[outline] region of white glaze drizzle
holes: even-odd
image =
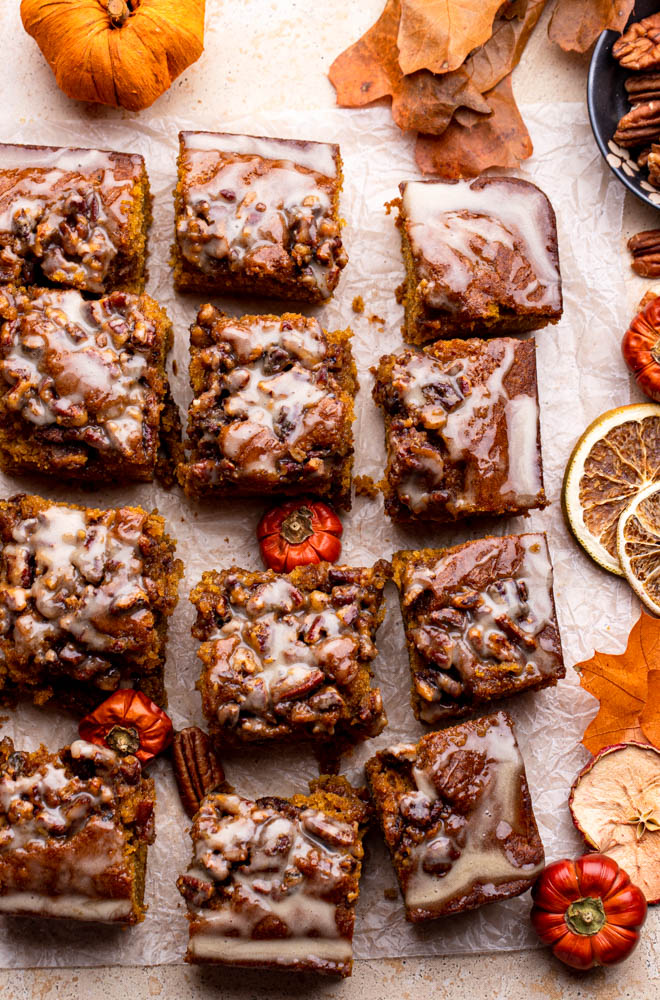
[[[466,895],[476,886],[487,895],[503,883],[514,880],[531,879],[544,867],[542,859],[537,865],[515,863],[515,858],[507,849],[505,841],[510,831],[519,829],[518,800],[524,770],[523,763],[511,729],[500,714],[489,720],[479,720],[485,730],[482,734],[465,728],[459,737],[460,727],[447,733],[448,747],[433,757],[432,772],[439,772],[455,752],[468,751],[485,756],[484,767],[479,776],[485,786],[473,809],[468,813],[463,842],[456,842],[441,829],[411,849],[415,866],[405,892],[406,906],[411,909],[440,909],[453,899]],[[439,796],[432,775],[415,768],[413,773],[419,793],[432,802]],[[450,867],[442,874],[423,868],[428,857],[432,867],[443,861]]]
[[[4,624],[4,634],[10,633],[22,655],[30,654],[39,662],[48,662],[49,644],[63,634],[69,634],[91,651],[112,651],[116,637],[104,631],[97,623],[116,610],[139,625],[148,613],[145,606],[148,602],[139,545],[145,515],[126,516],[115,524],[107,517],[96,522],[88,522],[84,511],[54,505],[41,511],[34,517],[18,523],[13,530],[13,543],[5,544],[3,552],[5,562],[16,566],[18,576],[22,567],[34,562],[34,574],[29,588],[4,581],[0,588],[0,598],[13,615]]]
[[[519,247],[522,255],[529,261],[534,277],[523,289],[516,288],[513,281],[507,291],[517,303],[527,306],[546,306],[558,309],[561,303],[559,273],[547,243],[547,203],[544,195],[532,185],[511,187],[503,177],[504,190],[500,193],[495,182],[478,189],[470,180],[449,184],[438,182],[408,182],[403,189],[403,209],[413,250],[433,266],[433,272],[423,269],[427,284],[424,294],[429,304],[436,308],[454,310],[456,306],[453,295],[465,292],[473,278],[472,267],[490,267],[500,244],[510,250]],[[439,278],[436,269],[439,264],[445,272]]]
[[[215,795],[203,801],[193,829],[194,859],[191,874],[196,878],[226,883],[231,891],[219,909],[207,909],[188,903],[192,913],[191,944],[200,936],[211,935],[214,943],[201,943],[197,946],[220,957],[230,958],[237,953],[225,943],[229,940],[240,949],[240,941],[252,941],[256,959],[265,940],[253,941],[252,935],[258,924],[266,917],[276,917],[286,927],[287,956],[299,958],[312,954],[326,942],[342,942],[343,947],[332,952],[350,958],[350,939],[342,936],[336,922],[337,905],[326,898],[345,884],[346,870],[343,862],[358,846],[357,825],[336,819],[315,808],[308,808],[293,817],[234,795]],[[309,874],[309,865],[314,866],[314,875]]]
[[[11,387],[5,396],[5,404],[39,427],[57,424],[76,427],[94,423],[105,435],[105,447],[131,456],[141,452],[146,391],[143,379],[148,363],[138,344],[128,343],[125,335],[113,338],[112,322],[125,329],[127,320],[136,329],[141,325],[147,333],[149,324],[136,308],[127,315],[109,310],[100,303],[86,302],[78,291],[45,291],[35,298],[20,297],[17,301],[18,319],[12,326],[12,342],[0,361],[0,375]]]

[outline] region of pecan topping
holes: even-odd
[[[660,229],[640,232],[629,239],[627,246],[633,258],[632,265],[633,270],[642,277],[660,277]]]
[[[651,70],[660,69],[660,12],[633,24],[617,41],[614,45],[612,51],[613,56],[618,60],[621,66],[631,70]]]
[[[173,761],[175,777],[183,806],[188,816],[193,817],[197,812],[205,795],[225,784],[224,772],[221,764],[211,748],[209,737],[199,727],[189,727],[175,734],[173,742]]]
[[[651,143],[660,138],[660,101],[651,101],[641,104],[637,104],[625,115],[620,120],[613,138],[616,143],[625,148],[630,148]]]

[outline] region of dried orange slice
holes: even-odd
[[[624,575],[641,600],[654,613],[660,616],[660,483],[652,483],[634,497],[619,518],[617,534],[617,543],[619,559]]]
[[[593,560],[612,573],[623,575],[617,551],[617,530],[619,518],[630,502],[648,485],[660,481],[660,406],[651,402],[621,407],[605,412],[588,427],[577,442],[566,468],[562,491],[562,505],[567,522],[576,539]]]

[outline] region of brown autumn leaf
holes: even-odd
[[[496,86],[518,63],[531,34],[539,19],[547,0],[525,0],[526,8],[521,19],[508,8],[495,19],[492,36],[466,60],[462,66],[450,73],[433,74],[425,70],[403,77],[394,91],[392,105],[393,120],[403,129],[415,129],[423,133],[437,135],[444,132],[458,108],[459,115],[465,108],[486,115],[492,110],[482,95]]]
[[[486,117],[467,110],[461,115],[461,122],[454,120],[441,136],[435,136],[420,133],[416,139],[415,157],[418,167],[425,174],[433,174],[445,180],[455,180],[475,177],[490,167],[508,168],[518,166],[521,160],[528,158],[533,152],[532,143],[515,101],[509,74],[484,96],[492,108],[492,114]]]
[[[411,129],[435,135],[443,133],[450,123],[457,108],[464,107],[488,115],[492,110],[488,102],[474,85],[464,66],[450,73],[440,75],[424,70],[403,77],[392,95],[392,118],[401,129]]]
[[[336,91],[337,105],[345,107],[359,107],[383,97],[392,95],[403,76],[398,63],[398,52],[396,44],[400,15],[400,0],[388,0],[378,21],[357,41],[337,57],[330,67],[329,78]]]
[[[608,29],[622,32],[634,6],[634,0],[558,0],[552,16],[548,30],[549,38],[565,51],[576,51],[582,53],[588,50],[603,30]]]
[[[466,60],[464,65],[473,85],[482,94],[496,86],[519,62],[526,45],[541,15],[547,0],[528,0],[525,11],[519,16],[512,16],[511,9],[507,9],[506,16],[501,11],[494,23],[492,37]]]
[[[660,670],[656,666],[660,661],[660,621],[643,612],[631,630],[625,651],[620,654],[609,654],[596,651],[592,658],[576,665],[582,687],[597,698],[600,703],[599,711],[584,733],[582,743],[593,755],[604,747],[617,743],[633,741],[651,742],[660,747]]]
[[[401,0],[401,13],[397,41],[399,53],[399,64],[404,74],[409,74],[426,68],[435,74],[449,72],[459,67],[473,49],[486,42],[491,35],[495,16],[502,5],[502,0]]]
[[[333,61],[328,77],[335,88],[337,103],[345,107],[358,107],[386,96],[392,96],[392,115],[395,122],[401,128],[427,131],[434,134],[440,133],[447,127],[456,108],[462,105],[487,114],[491,109],[479,91],[471,82],[465,69],[461,67],[455,74],[434,75],[425,70],[405,77],[399,68],[396,41],[400,12],[400,0],[389,0],[379,20],[361,38]]]

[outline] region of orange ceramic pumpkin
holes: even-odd
[[[21,16],[25,29],[36,41],[54,73],[59,87],[70,97],[80,100],[118,106],[134,111],[149,107],[193,61],[198,59],[203,50],[205,0],[21,0]]]

